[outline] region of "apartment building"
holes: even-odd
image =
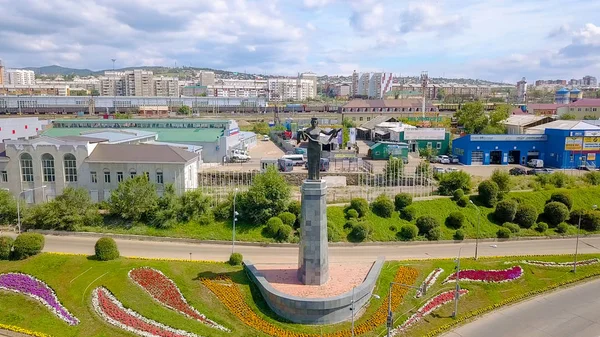
[[[125,77],[125,88],[126,96],[153,96],[153,72],[144,70],[137,69],[135,70],[126,72]]]
[[[165,77],[162,76],[158,77],[154,77],[152,81],[153,89],[153,96],[166,96],[175,97],[179,96],[180,92],[179,87],[179,82],[178,78],[170,77]]]
[[[20,85],[35,85],[35,75],[34,71],[30,70],[12,69],[6,69],[4,72],[4,78],[6,79],[5,84]]]
[[[1,60],[0,61],[0,85],[3,85],[5,80],[4,79],[4,67]]]
[[[198,84],[202,86],[214,85],[215,83],[215,73],[210,71],[201,71],[198,75],[198,80],[199,78]]]
[[[310,80],[313,82],[313,88],[312,97],[317,97],[317,89],[318,79],[317,75],[311,72],[306,72],[308,73],[303,73],[299,76],[301,79]]]
[[[297,101],[302,101],[311,98],[315,98],[314,94],[315,92],[315,83],[312,79],[292,78],[274,78],[268,80],[268,95],[270,101],[286,101],[290,100]]]
[[[175,97],[179,96],[179,82],[178,78],[161,76],[155,78],[152,71],[141,70],[137,70],[121,72],[106,71],[104,76],[99,79],[100,84],[98,90],[101,96],[136,96],[140,97],[163,96]]]

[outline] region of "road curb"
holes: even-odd
[[[184,238],[164,237],[141,235],[122,234],[87,232],[74,232],[50,230],[29,230],[43,235],[64,236],[87,237],[91,238],[110,237],[117,239],[145,241],[202,244],[231,245],[231,241],[213,240],[204,240]],[[365,247],[374,246],[401,246],[424,245],[429,244],[434,245],[456,243],[475,243],[476,239],[468,239],[461,241],[451,240],[429,241],[416,241],[404,242],[398,241],[380,242],[349,243],[345,242],[329,243],[329,246],[336,247],[354,247],[361,246]],[[552,240],[573,239],[577,236],[546,236],[544,237],[521,237],[506,239],[488,238],[479,240],[480,243],[522,241]],[[258,242],[244,242],[236,241],[236,246],[265,247],[298,247],[297,243],[280,243]],[[600,234],[589,234],[579,238],[600,237]]]

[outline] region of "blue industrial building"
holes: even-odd
[[[524,165],[531,159],[542,159],[546,167],[563,168],[579,168],[583,166],[594,168],[600,167],[600,127],[583,122],[571,121],[568,128],[544,128],[541,134],[503,135],[467,135],[453,141],[452,151],[454,155],[458,156],[460,162],[466,165],[496,165],[519,164]]]

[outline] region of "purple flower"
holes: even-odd
[[[71,325],[76,325],[80,322],[77,318],[70,314],[68,310],[62,306],[53,290],[43,282],[29,275],[17,273],[0,274],[0,289],[3,289],[29,296],[37,300],[52,310],[54,314]]]

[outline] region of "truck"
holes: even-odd
[[[283,172],[289,172],[293,171],[294,166],[294,162],[290,160],[281,158],[277,159],[271,158],[267,158],[265,159],[261,159],[260,168],[261,172],[265,172],[269,167],[276,167],[278,171]]]

